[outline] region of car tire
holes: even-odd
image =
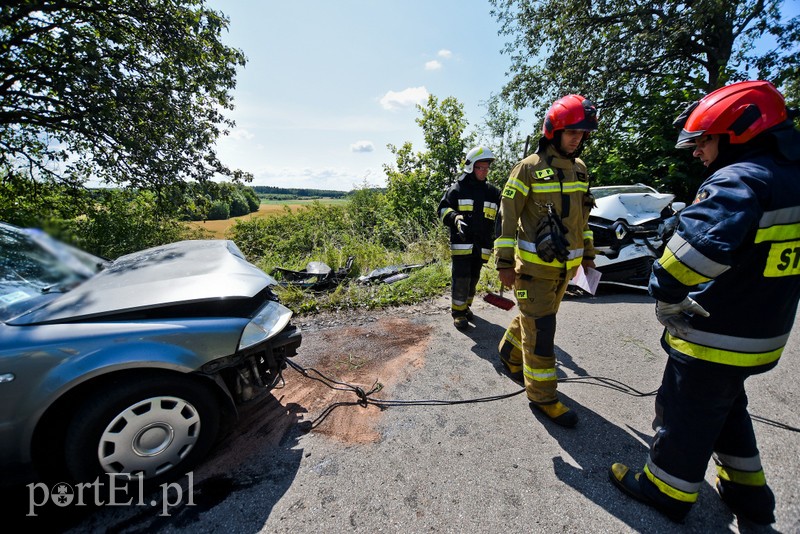
[[[66,467],[69,474],[76,482],[91,482],[108,473],[127,473],[133,476],[141,474],[148,485],[158,484],[183,475],[209,452],[216,440],[220,425],[220,408],[213,393],[196,381],[176,375],[172,376],[157,375],[153,377],[138,377],[127,382],[109,384],[95,392],[81,404],[72,420],[65,437],[64,448]]]

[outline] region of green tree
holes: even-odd
[[[492,95],[486,103],[487,109],[483,125],[478,129],[485,140],[481,142],[490,148],[497,158],[492,164],[487,180],[502,188],[505,184],[513,167],[524,155],[526,140],[519,133],[520,120],[517,113],[497,95]],[[529,145],[528,152],[532,150]]]
[[[552,101],[568,93],[580,93],[595,101],[600,109],[600,129],[584,155],[598,183],[640,181],[682,189],[673,191],[684,197],[692,195],[703,171],[687,151],[673,150],[676,133],[670,124],[685,106],[711,90],[731,82],[754,77],[771,80],[792,100],[797,100],[797,82],[800,59],[800,19],[781,21],[782,0],[702,0],[688,1],[610,0],[602,3],[589,0],[491,0],[494,15],[501,24],[501,33],[509,37],[505,52],[512,56],[511,78],[501,93],[518,109],[531,106],[542,115]],[[765,53],[755,49],[756,39],[766,34],[774,39],[775,47]]]
[[[244,196],[247,202],[248,206],[249,212],[256,212],[259,210],[261,202],[254,190],[250,187],[242,186],[241,189]]]
[[[416,106],[422,116],[415,121],[421,126],[427,151],[415,153],[411,143],[406,142],[400,149],[391,144],[387,146],[396,158],[395,165],[383,165],[388,181],[386,196],[390,212],[398,221],[405,220],[428,228],[436,219],[436,209],[444,191],[459,175],[464,156],[474,142],[475,134],[465,133],[467,122],[464,116],[463,105],[453,97],[444,98],[441,102],[431,94],[425,106]]]
[[[214,200],[211,205],[208,212],[208,220],[227,220],[230,216],[230,207],[228,203],[223,200]]]
[[[250,213],[249,205],[246,199],[241,191],[237,191],[231,196],[230,211],[231,216],[236,217],[246,215]]]
[[[94,202],[87,207],[85,216],[67,221],[58,221],[58,228],[53,229],[53,233],[80,248],[109,259],[113,259],[125,254],[179,240],[185,237],[186,229],[174,219],[154,217],[156,199],[154,193],[147,191],[134,191],[130,189],[102,189],[93,192]]]
[[[451,184],[460,173],[460,168],[466,153],[474,142],[475,135],[464,132],[468,124],[464,114],[463,104],[453,97],[447,97],[439,103],[435,95],[430,95],[426,106],[416,106],[422,115],[416,121],[422,129],[427,151],[423,155],[422,159],[430,172],[432,184],[443,192],[447,185]]]
[[[246,179],[245,173],[228,169],[217,157],[213,149],[214,142],[233,122],[223,116],[224,110],[231,109],[236,68],[245,64],[243,52],[222,45],[220,35],[229,22],[222,14],[205,7],[203,0],[180,0],[169,2],[144,2],[137,0],[83,0],[79,2],[61,2],[53,0],[8,0],[0,13],[0,169],[32,181],[46,179],[81,183],[90,177],[108,182],[158,190],[175,181],[193,179],[203,181],[217,174]]]
[[[87,208],[92,205],[95,199],[91,192],[80,186],[72,183],[57,183],[50,181],[32,182],[25,177],[7,170],[0,169],[0,221],[22,226],[42,226],[43,221],[63,220],[75,218],[85,213]]]
[[[346,206],[346,211],[353,225],[353,233],[357,235],[362,234],[366,236],[372,235],[381,224],[385,217],[386,203],[385,194],[379,190],[371,187],[365,181],[360,187],[356,187],[352,193]]]

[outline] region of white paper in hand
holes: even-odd
[[[590,267],[586,269],[581,265],[575,275],[571,282],[573,284],[593,295],[594,295],[602,275],[599,271]]]

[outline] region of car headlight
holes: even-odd
[[[276,302],[272,301],[268,301],[266,305],[261,308],[256,316],[252,318],[245,328],[242,334],[239,345],[238,350],[242,350],[267,340],[271,338],[283,330],[288,323],[292,314],[291,310]]]

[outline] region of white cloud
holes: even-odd
[[[381,106],[388,110],[399,108],[412,107],[418,104],[422,105],[427,101],[429,94],[425,86],[409,88],[399,92],[389,91],[380,99]]]
[[[437,55],[442,58],[446,59],[450,59],[452,56],[452,52],[446,49],[442,49],[438,51]]]
[[[374,152],[374,144],[370,141],[364,140],[360,140],[353,143],[350,147],[352,152]]]
[[[236,128],[227,135],[230,139],[239,141],[242,140],[250,140],[255,138],[254,134],[247,130],[242,128]]]
[[[425,70],[439,70],[442,68],[442,64],[438,61],[436,60],[432,60],[425,63]]]

